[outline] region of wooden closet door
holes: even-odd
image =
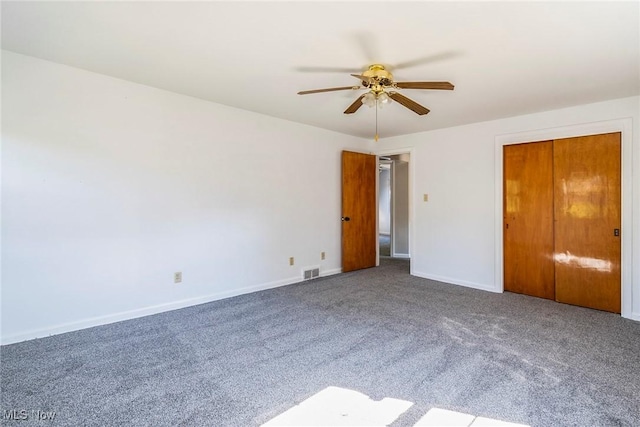
[[[550,299],[554,299],[554,268],[553,253],[554,247],[553,220],[553,149],[552,141],[539,142],[504,146],[504,199],[503,203],[504,215],[504,290]]]
[[[615,230],[620,230],[621,189],[620,185],[621,163],[620,133],[609,134],[554,140],[555,241],[555,271],[556,301],[619,313],[621,305],[621,239]]]

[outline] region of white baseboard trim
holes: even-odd
[[[423,278],[437,281],[450,284],[457,285],[480,290],[496,293],[502,293],[491,286],[472,282],[465,281],[453,278],[413,271],[411,274],[415,276]]]
[[[392,257],[396,258],[409,259],[410,259],[410,254],[402,253],[394,253],[393,252]]]
[[[633,312],[630,317],[630,319],[636,321],[640,322],[640,312]]]
[[[46,337],[112,323],[118,322],[188,307],[224,299],[249,293],[280,287],[296,283],[302,282],[302,278],[295,277],[252,286],[245,287],[228,291],[220,292],[204,296],[186,299],[112,314],[85,319],[78,321],[60,324],[50,327],[31,330],[7,336],[2,337],[0,341],[0,345],[6,345],[33,339],[42,338]],[[322,272],[321,276],[325,276],[339,273],[343,270],[340,268]]]
[[[342,268],[337,268],[335,269],[328,270],[322,271],[320,273],[320,277],[330,276],[333,275],[342,273]]]

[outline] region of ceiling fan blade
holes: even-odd
[[[370,77],[364,75],[356,74],[350,74],[350,75],[368,83],[372,83],[371,82],[373,79]]]
[[[293,68],[295,71],[306,72],[329,72],[346,73],[350,73],[354,71],[354,67],[347,68],[345,67],[336,67],[314,66],[302,66]]]
[[[403,62],[394,64],[392,68],[396,70],[401,69],[422,65],[446,59],[454,58],[460,55],[460,52],[454,51],[446,51],[440,53],[426,56]]]
[[[347,86],[345,87],[338,87],[322,89],[311,90],[301,91],[297,93],[300,95],[310,94],[317,93],[334,91],[347,90],[356,90],[361,88],[358,86]]]
[[[364,96],[364,94],[363,94],[354,101],[344,112],[344,114],[352,114],[356,112],[363,104],[362,105],[362,100]]]
[[[425,107],[406,97],[396,92],[389,92],[388,95],[395,101],[399,103],[413,111],[419,115],[423,115],[428,114],[430,110]]]
[[[357,43],[367,62],[373,63],[377,56],[378,48],[377,38],[377,34],[373,32],[367,31],[357,32],[352,34],[352,37],[356,43]]]
[[[396,82],[396,87],[404,89],[426,89],[449,90],[454,90],[454,85],[448,82]]]

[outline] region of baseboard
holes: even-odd
[[[640,312],[633,312],[630,317],[630,319],[636,321],[640,322]]]
[[[410,259],[410,254],[402,253],[394,253],[393,252],[392,257],[396,258],[409,259]]]
[[[295,277],[266,283],[198,297],[127,311],[85,319],[79,321],[66,323],[46,328],[32,330],[8,336],[2,337],[0,343],[2,345],[6,345],[33,339],[42,338],[46,337],[112,323],[118,322],[188,307],[224,299],[245,294],[274,288],[302,282],[301,277]],[[342,269],[334,269],[322,272],[321,276],[336,274],[340,273]]]
[[[328,270],[322,271],[320,273],[320,277],[330,276],[333,275],[342,273],[342,268],[337,268],[335,269]]]
[[[480,290],[497,293],[501,293],[501,292],[490,286],[478,283],[465,281],[453,278],[424,273],[415,271],[414,270],[411,274],[415,276],[423,278],[437,281],[450,284],[457,285]]]

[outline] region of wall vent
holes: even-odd
[[[319,268],[317,267],[315,268],[310,268],[303,270],[303,278],[304,280],[308,280],[313,279],[319,277]]]

